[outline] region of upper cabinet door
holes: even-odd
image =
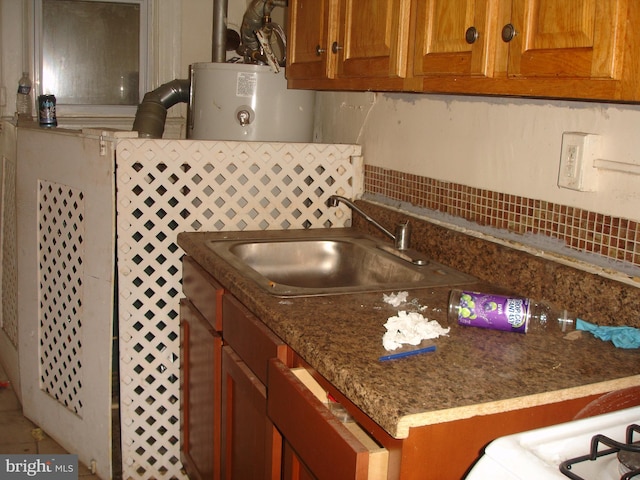
[[[291,79],[307,79],[311,78],[320,79],[333,76],[331,45],[332,25],[336,21],[333,17],[337,18],[333,5],[335,0],[289,0],[289,18],[287,72],[287,77]]]
[[[339,34],[335,44],[332,44],[332,54],[337,54],[337,77],[406,77],[408,34],[410,19],[410,0],[342,0],[340,5]]]
[[[640,24],[640,10],[629,0],[289,0],[289,61],[287,75],[290,88],[305,88],[343,90],[413,91],[608,100],[640,101],[640,81],[637,74],[640,55],[640,37],[631,29]]]
[[[512,18],[513,38],[509,41],[509,31],[503,31],[503,40],[509,42],[509,59],[508,72],[511,77],[561,77],[611,79],[620,78],[625,23],[623,19],[627,12],[627,0],[513,0]]]
[[[414,65],[413,70],[414,75],[458,75],[491,76],[494,69],[497,32],[502,26],[498,26],[497,4],[496,0],[414,0],[413,5],[416,22],[415,35]]]

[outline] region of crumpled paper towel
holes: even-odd
[[[408,291],[403,291],[396,294],[392,293],[388,295],[383,293],[383,301],[395,307],[396,307],[406,302],[408,295]]]
[[[640,329],[626,326],[600,326],[590,323],[578,318],[576,321],[576,329],[589,332],[593,334],[597,338],[604,341],[612,341],[615,347],[626,349],[640,348]]]
[[[413,312],[399,311],[397,316],[389,317],[385,325],[387,331],[383,336],[382,340],[384,348],[388,351],[394,350],[400,347],[404,344],[416,345],[420,344],[423,340],[436,338],[442,335],[448,335],[450,328],[444,328],[435,320],[428,320],[421,313]]]

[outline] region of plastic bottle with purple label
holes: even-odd
[[[575,316],[563,309],[557,308],[545,302],[534,300],[524,297],[500,295],[454,289],[450,293],[448,319],[461,325],[520,333],[537,332],[567,332],[575,329]]]

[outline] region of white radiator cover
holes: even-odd
[[[3,305],[0,323],[0,355],[16,378],[11,383],[20,387],[25,414],[86,465],[94,464],[100,478],[111,478],[113,457],[111,447],[112,321],[118,321],[122,463],[123,479],[186,479],[180,460],[180,334],[178,312],[181,293],[181,250],[176,244],[179,231],[221,231],[343,227],[350,222],[351,212],[347,207],[326,208],[326,200],[334,194],[357,198],[363,191],[361,147],[352,145],[137,139],[135,133],[90,129],[82,130],[23,128],[5,130],[2,153],[2,203]],[[12,288],[17,273],[16,258],[21,288]]]
[[[177,233],[184,231],[223,231],[341,227],[351,221],[351,211],[345,207],[327,209],[325,203],[330,195],[337,194],[353,198],[362,194],[363,176],[360,146],[289,143],[258,143],[124,139],[117,141],[116,152],[117,263],[119,292],[120,367],[121,385],[121,428],[123,456],[123,477],[144,480],[151,478],[185,478],[181,470],[179,443],[180,394],[178,301],[181,295],[181,258],[184,253],[176,244]]]

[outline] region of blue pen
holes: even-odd
[[[385,361],[397,359],[425,353],[432,352],[436,350],[436,345],[426,347],[410,351],[406,351],[398,353],[381,356],[378,361]]]

